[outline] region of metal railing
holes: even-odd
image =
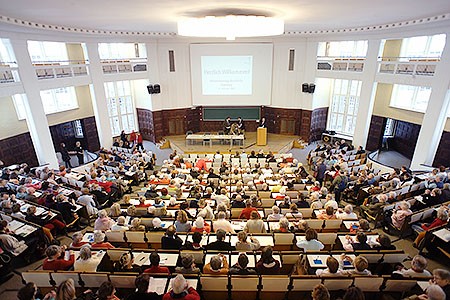
[[[101,60],[102,67],[104,75],[105,74],[127,73],[142,72],[147,71],[147,58],[122,58],[120,59],[107,59]]]
[[[69,60],[65,61],[36,61],[32,63],[35,69],[36,75],[39,80],[60,78],[73,77],[84,76],[88,75],[88,67],[89,65],[87,60]]]

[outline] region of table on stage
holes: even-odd
[[[193,142],[194,141],[208,141],[211,148],[213,140],[225,141],[229,141],[230,143],[230,147],[233,146],[234,141],[240,141],[242,145],[243,146],[244,146],[245,140],[245,136],[243,135],[235,135],[215,134],[190,134],[186,136],[186,145]]]

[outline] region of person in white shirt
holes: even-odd
[[[340,267],[340,265],[337,259],[331,256],[329,256],[326,261],[327,269],[319,269],[316,271],[316,275],[319,276],[343,276],[345,275]]]
[[[353,212],[353,208],[352,205],[349,204],[345,206],[346,207],[342,210],[340,207],[337,211],[336,214],[337,219],[352,220],[356,220],[358,219],[356,214]]]
[[[277,206],[273,206],[272,209],[272,214],[269,214],[267,217],[267,221],[277,221],[281,219],[284,215],[280,213],[280,208]]]
[[[227,207],[228,209],[230,206],[230,200],[228,196],[227,195],[227,190],[224,188],[222,188],[220,194],[218,195],[213,195],[211,198],[216,201],[216,205],[218,206],[222,203],[224,203]]]
[[[6,229],[4,224],[0,223],[0,241],[2,242],[4,249],[5,250],[9,252],[15,256],[19,255],[27,249],[28,247],[25,243],[25,241],[20,241],[18,240],[14,237],[6,233],[5,230]]]
[[[416,255],[413,259],[411,263],[411,268],[407,269],[402,266],[399,270],[394,271],[393,274],[397,274],[402,276],[405,277],[430,277],[433,275],[427,270],[426,269],[427,265],[427,261],[424,257],[420,255]]]
[[[81,190],[82,194],[76,201],[77,203],[86,207],[87,212],[90,216],[95,215],[98,213],[98,209],[97,208],[94,200],[92,195],[89,195],[89,190],[88,188],[84,188]]]
[[[11,216],[15,217],[16,218],[23,219],[23,220],[25,219],[25,215],[20,211],[20,204],[16,203],[12,206],[12,211]]]
[[[338,208],[338,203],[334,200],[332,195],[330,194],[329,193],[326,197],[326,201],[327,200],[325,204],[324,203],[324,207],[325,209],[330,206],[333,207],[334,210],[337,210]]]
[[[217,151],[215,155],[214,154],[214,159],[217,160],[222,160],[222,156],[223,157],[221,153],[219,152],[221,151]]]
[[[322,209],[323,207],[323,205],[319,198],[319,193],[315,192],[312,192],[310,196],[311,203],[310,208],[315,209]]]
[[[323,243],[317,240],[318,239],[318,235],[315,229],[310,228],[306,230],[305,236],[306,240],[298,241],[296,245],[297,245],[297,247],[302,249],[305,251],[311,250],[312,251],[319,251],[323,249],[324,247]]]
[[[225,218],[226,214],[222,211],[218,213],[218,218],[217,220],[213,222],[213,227],[215,232],[220,229],[224,230],[226,232],[235,233],[234,229],[232,227],[231,223],[227,220]]]
[[[75,261],[74,266],[74,271],[83,272],[96,272],[97,268],[101,261],[102,257],[100,252],[93,256],[89,245],[84,245],[86,246],[82,246],[80,250],[78,259]]]
[[[125,231],[129,230],[129,227],[125,225],[126,218],[123,216],[119,216],[117,219],[117,223],[112,226],[111,229],[113,231]]]

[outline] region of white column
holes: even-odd
[[[380,47],[381,40],[368,40],[368,48],[363,70],[361,90],[359,101],[357,118],[356,119],[355,131],[353,135],[353,145],[365,148],[369,131],[374,104],[376,87],[375,78],[377,72],[379,47]]]
[[[158,48],[158,40],[154,40],[146,43],[147,59],[147,71],[149,80],[149,84],[153,85],[154,84],[161,84],[160,79],[159,65]],[[161,96],[156,94],[154,95],[149,95],[150,100],[149,103],[149,110],[153,110],[156,108],[162,108],[161,100]],[[163,94],[166,91],[162,90]]]
[[[26,100],[24,101],[24,105],[26,112],[26,121],[38,160],[40,165],[48,164],[49,168],[56,169],[59,167],[53,142],[49,128],[48,122],[40,96],[40,90],[38,80],[28,52],[27,41],[25,40],[13,40],[12,38],[11,42],[19,68],[18,67],[21,82],[24,88],[26,95]]]
[[[301,91],[303,82],[308,84],[315,83],[316,74],[317,70],[317,60],[318,42],[314,42],[308,41],[306,47],[305,59],[303,73],[303,81],[299,82],[297,87],[298,91],[301,95],[301,99],[302,107],[300,108],[307,110],[313,110],[313,93],[304,93]]]
[[[101,146],[109,149],[112,145],[113,141],[106,98],[106,94],[104,86],[104,76],[98,51],[98,43],[86,43],[86,47],[89,61],[89,69],[92,81],[91,90],[91,94],[92,102],[100,143]]]
[[[427,169],[422,166],[422,164],[431,166],[433,162],[443,131],[447,117],[450,99],[446,97],[446,95],[450,85],[450,77],[448,76],[450,68],[450,32],[447,32],[447,38],[446,45],[443,51],[440,62],[436,67],[436,70],[433,78],[431,95],[428,104],[422,123],[410,168],[413,170],[420,170]]]

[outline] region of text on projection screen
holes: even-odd
[[[253,56],[201,56],[201,67],[202,89],[202,94],[206,96],[235,95],[252,95],[252,76]]]

